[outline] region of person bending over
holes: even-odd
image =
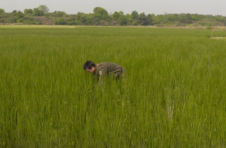
[[[115,63],[109,62],[105,62],[96,64],[91,61],[86,61],[83,67],[84,71],[85,70],[88,72],[92,73],[93,75],[97,77],[99,81],[105,76],[109,76],[117,79],[118,80],[122,77],[124,77],[126,71],[125,68]]]

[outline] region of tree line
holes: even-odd
[[[15,10],[10,13],[5,13],[4,9],[0,9],[0,24],[22,23],[23,24],[34,24],[39,25],[48,23],[58,25],[86,25],[119,26],[138,26],[136,25],[145,26],[151,25],[162,26],[181,26],[190,25],[200,26],[198,25],[205,26],[226,26],[226,17],[219,15],[213,16],[215,15],[207,15],[183,13],[179,14],[166,14],[168,13],[158,15],[152,14],[138,13],[137,11],[133,11],[129,14],[126,14],[122,11],[112,13],[108,13],[106,9],[100,7],[96,7],[93,9],[93,13],[88,13],[88,14],[80,12],[76,14],[67,14],[62,11],[49,12],[48,7],[44,5],[40,5],[39,7],[32,9],[25,9],[23,12]]]

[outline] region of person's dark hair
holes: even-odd
[[[96,66],[95,63],[92,62],[92,61],[88,61],[84,63],[86,64],[83,65],[83,69],[86,70],[87,68],[90,69],[91,69],[91,68]]]

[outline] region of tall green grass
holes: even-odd
[[[0,147],[106,147],[226,147],[226,93],[225,89],[226,75],[226,48],[224,40],[210,40],[211,31],[207,30],[168,29],[107,27],[77,27],[75,28],[0,28]],[[82,69],[83,65],[86,60],[91,60],[96,63],[108,61],[118,63],[127,69],[126,79],[122,82],[118,82],[108,79],[99,87],[93,80],[91,75]],[[214,32],[218,36],[226,36],[226,32]]]

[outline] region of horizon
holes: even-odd
[[[169,1],[171,2],[165,0],[161,0],[157,2],[141,0],[140,2],[133,0],[127,0],[121,1],[117,0],[113,2],[111,1],[98,0],[94,2],[90,2],[87,0],[80,0],[73,2],[70,0],[58,0],[57,2],[50,0],[47,2],[43,0],[38,1],[34,1],[22,0],[19,2],[15,0],[7,0],[0,2],[0,8],[5,10],[5,12],[9,13],[15,10],[24,12],[24,9],[32,9],[36,8],[41,5],[46,5],[49,9],[49,13],[56,11],[62,11],[68,14],[77,14],[78,12],[89,13],[93,13],[93,9],[96,7],[101,7],[107,10],[110,15],[116,11],[122,11],[126,14],[131,14],[132,11],[137,11],[140,15],[140,13],[160,15],[165,14],[180,14],[185,13],[205,15],[212,15],[216,16],[217,15],[226,16],[226,11],[224,11],[224,5],[226,2],[222,0],[215,0],[214,2],[210,0],[203,2],[195,0],[188,1],[175,0]]]

